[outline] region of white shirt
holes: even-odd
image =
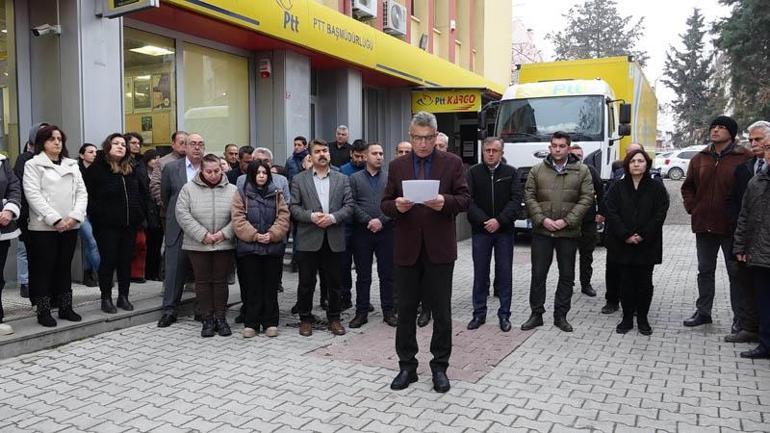
[[[326,173],[326,175],[322,177],[319,175],[317,171],[313,170],[313,179],[315,187],[319,200],[321,204],[323,213],[328,214],[329,212],[330,184],[329,175],[330,171]]]
[[[189,159],[185,157],[186,165],[186,173],[188,183],[191,180],[195,177],[199,170],[199,167],[195,167]]]

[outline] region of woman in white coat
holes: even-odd
[[[68,158],[65,134],[55,124],[39,129],[35,139],[34,148],[35,156],[26,163],[23,180],[23,188],[29,208],[29,220],[26,244],[28,252],[30,296],[34,298],[37,309],[37,320],[42,326],[53,327],[58,323],[51,315],[52,303],[59,306],[59,319],[79,322],[82,318],[72,309],[71,266],[80,224],[85,218],[88,199],[85,185],[76,160]]]

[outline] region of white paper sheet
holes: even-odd
[[[440,182],[439,180],[404,180],[402,183],[403,194],[405,198],[415,203],[422,203],[434,199],[438,194]]]

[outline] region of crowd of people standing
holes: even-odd
[[[57,326],[51,311],[57,309],[60,320],[81,321],[73,309],[70,268],[79,232],[85,254],[84,284],[100,287],[102,311],[109,314],[134,308],[129,299],[130,283],[163,278],[163,311],[157,327],[168,327],[175,322],[185,282],[193,280],[202,337],[233,334],[226,317],[229,289],[234,274],[239,281],[242,306],[236,322],[243,322],[242,337],[277,336],[283,260],[290,236],[299,273],[295,312],[299,317],[299,335],[311,336],[318,317],[312,313],[317,282],[329,332],[345,335],[341,312],[355,305],[355,314],[348,326],[355,329],[368,323],[371,304],[372,267],[376,258],[383,323],[396,328],[395,343],[400,369],[390,388],[404,389],[417,379],[416,327],[433,322],[431,371],[435,391],[444,393],[450,388],[446,372],[451,352],[451,300],[453,267],[457,257],[455,217],[465,211],[472,230],[473,308],[469,331],[485,325],[492,274],[500,330],[510,332],[515,221],[526,215],[532,223],[530,302],[531,313],[520,329],[531,330],[544,324],[547,275],[555,253],[558,269],[552,324],[566,333],[574,330],[568,320],[579,254],[580,292],[594,297],[592,259],[598,223],[605,223],[607,295],[603,313],[623,312],[615,332],[625,335],[636,326],[643,336],[654,332],[648,317],[653,295],[653,271],[663,258],[663,226],[669,206],[668,192],[652,171],[652,160],[640,145],[630,145],[606,187],[593,167],[582,162],[583,153],[567,133],[557,132],[550,137],[549,155],[527,172],[524,183],[517,169],[505,163],[502,140],[493,136],[482,141],[482,162],[467,169],[460,158],[446,151],[447,136],[439,133],[435,116],[421,111],[410,120],[409,141],[398,143],[395,157],[386,170],[383,146],[358,140],[348,144],[349,130],[343,125],[337,128],[334,142],[297,136],[284,167],[275,166],[270,149],[227,145],[222,157],[207,152],[203,135],[175,131],[170,153],[160,158],[154,149],[142,154],[142,135],[111,133],[99,147],[85,142],[78,161],[68,157],[65,133],[53,124],[34,125],[28,147],[12,170],[7,159],[0,156],[0,193],[4,198],[0,217],[0,258],[3,264],[12,239],[21,236],[17,253],[28,261],[28,294],[42,326]],[[769,180],[764,162],[770,147],[770,124],[760,121],[749,127],[752,153],[736,144],[737,125],[730,117],[720,116],[711,123],[711,144],[693,160],[682,190],[686,211],[691,212],[699,262],[697,311],[683,325],[693,327],[711,322],[717,251],[723,249],[729,274],[734,323],[728,342],[759,342],[758,348],[740,355],[751,358],[770,357],[770,303],[764,193]],[[403,180],[439,180],[439,195],[420,204],[404,197]],[[117,276],[117,296],[113,305],[113,275]],[[355,286],[350,271],[355,263]]]

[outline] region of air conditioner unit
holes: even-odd
[[[407,12],[404,6],[392,0],[384,0],[383,15],[383,31],[392,35],[396,35],[405,36],[407,28]]]
[[[352,0],[353,15],[357,18],[377,18],[377,0]]]

